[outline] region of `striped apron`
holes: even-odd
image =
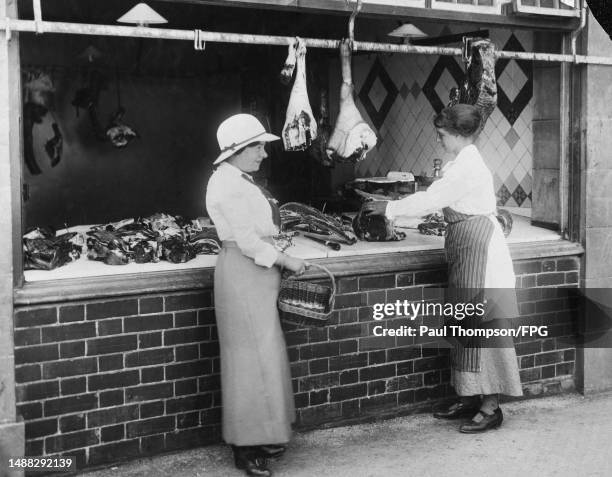
[[[485,288],[489,252],[492,240],[505,240],[500,232],[495,230],[496,224],[490,216],[462,214],[448,207],[443,210],[445,219],[448,224],[445,242],[449,273],[447,294],[445,298],[448,303],[486,303],[484,317],[467,318],[459,322],[452,318],[453,324],[469,329],[488,327],[492,328],[509,326],[509,320],[518,316],[515,289],[491,289]],[[482,347],[481,339],[477,337],[459,339],[455,342],[451,357],[453,368],[453,384],[459,395],[484,394],[493,394],[498,393],[519,396],[522,392],[512,337],[495,337],[486,341],[486,348]]]
[[[445,302],[455,304],[484,302],[484,287],[489,243],[493,234],[493,225],[488,217],[483,215],[469,215],[460,213],[446,206],[443,210],[445,220],[448,224],[445,240],[445,248],[449,271],[448,286],[445,298]],[[453,366],[458,370],[474,372],[480,372],[480,351],[479,340],[475,338],[457,338],[452,356]],[[472,329],[478,326],[475,319],[466,318],[461,321],[452,319],[453,324],[462,326],[467,329]]]

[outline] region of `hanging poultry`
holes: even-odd
[[[464,54],[466,70],[465,80],[458,91],[455,87],[451,92],[450,106],[459,103],[471,104],[477,107],[481,114],[482,118],[480,130],[484,128],[486,121],[497,105],[497,88],[495,72],[495,64],[496,60],[494,43],[487,39],[479,39],[475,40],[467,40],[464,46]]]
[[[52,127],[54,134],[54,136],[47,140],[44,147],[47,154],[51,161],[51,166],[55,167],[60,161],[63,148],[63,137],[57,123],[53,123]]]
[[[287,109],[285,122],[282,133],[282,137],[285,149],[288,151],[300,151],[308,148],[317,136],[317,123],[313,115],[308,96],[306,78],[306,66],[305,62],[306,48],[305,43],[299,37],[295,45],[296,53],[296,74]],[[292,46],[290,46],[290,57]]]
[[[130,127],[120,122],[121,121],[125,112],[124,108],[120,108],[111,119],[105,133],[112,145],[118,148],[125,147],[133,138],[139,137],[137,132]]]
[[[25,73],[24,86],[23,122],[24,150],[24,161],[31,175],[40,175],[42,171],[36,160],[34,149],[34,139],[33,130],[35,124],[42,124],[44,117],[53,106],[55,87],[51,78],[48,74],[36,70]]]
[[[340,93],[340,105],[339,112],[332,135],[328,142],[327,151],[328,157],[334,161],[341,162],[354,162],[363,160],[368,151],[376,145],[376,135],[370,127],[363,119],[355,104],[353,96],[354,88],[351,70],[351,41],[345,38],[340,45],[340,56],[342,71],[342,83]]]

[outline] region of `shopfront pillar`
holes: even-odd
[[[24,456],[24,424],[17,421],[15,398],[14,347],[13,330],[14,245],[15,230],[20,230],[19,167],[20,147],[19,142],[20,95],[19,49],[17,35],[13,34],[11,40],[7,42],[7,34],[4,29],[0,34],[0,203],[2,207],[0,215],[0,476],[23,475],[18,471],[11,471],[8,467],[8,457]],[[0,18],[15,17],[17,9],[15,0],[0,0]]]
[[[580,122],[581,150],[580,237],[585,250],[582,284],[585,293],[598,305],[589,307],[585,313],[585,323],[590,330],[584,336],[585,345],[577,357],[578,375],[582,374],[580,384],[584,393],[594,392],[612,389],[612,302],[609,297],[612,286],[612,81],[612,67],[607,66],[589,65],[581,67],[580,80],[582,85],[580,118],[574,120]],[[583,53],[588,55],[612,57],[612,41],[590,14],[581,39]]]

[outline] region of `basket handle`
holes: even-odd
[[[321,265],[313,263],[310,263],[310,266],[313,267],[317,268],[321,270],[327,274],[331,282],[332,286],[332,292],[330,296],[329,303],[329,311],[333,310],[335,300],[336,290],[336,286],[335,279],[332,273],[325,267]]]
[[[331,311],[335,301],[336,290],[336,286],[335,279],[332,273],[325,267],[321,265],[314,263],[309,263],[309,267],[317,268],[321,270],[327,274],[331,282],[332,286],[332,292],[330,296],[329,305]],[[296,279],[295,275],[291,275],[287,274],[287,269],[283,273],[283,278],[287,279],[292,280]]]

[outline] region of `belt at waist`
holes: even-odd
[[[459,219],[457,216],[449,217],[445,216],[445,221],[449,224],[447,225],[452,225],[471,221],[480,218],[490,218],[490,217],[494,218],[496,217],[494,213],[488,214],[462,215]]]

